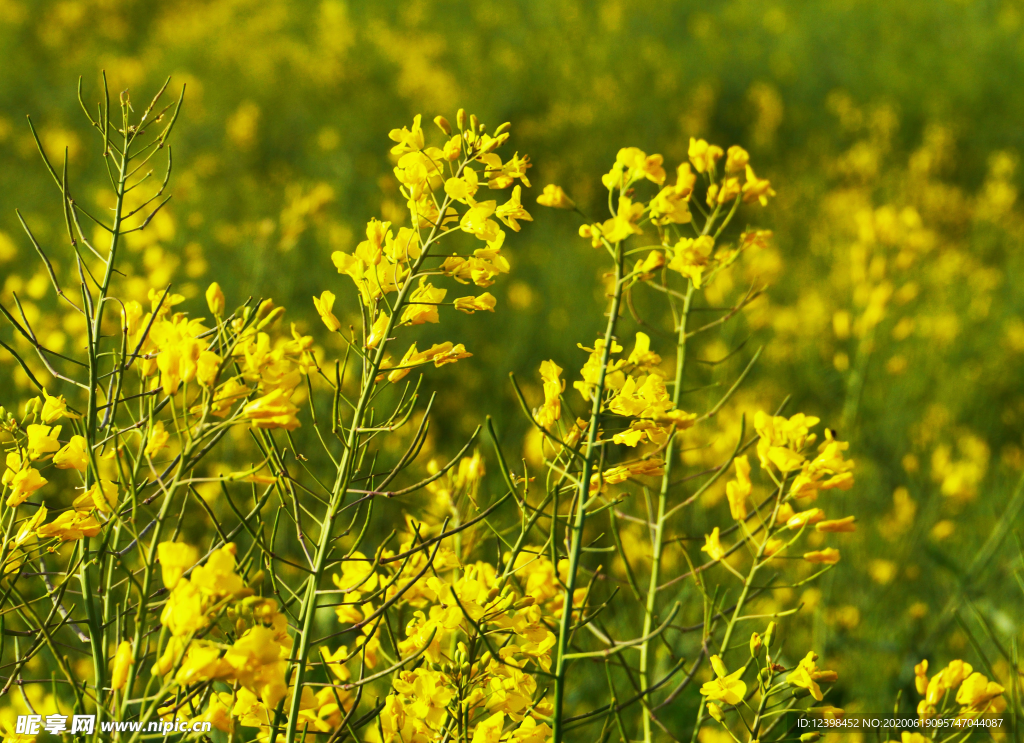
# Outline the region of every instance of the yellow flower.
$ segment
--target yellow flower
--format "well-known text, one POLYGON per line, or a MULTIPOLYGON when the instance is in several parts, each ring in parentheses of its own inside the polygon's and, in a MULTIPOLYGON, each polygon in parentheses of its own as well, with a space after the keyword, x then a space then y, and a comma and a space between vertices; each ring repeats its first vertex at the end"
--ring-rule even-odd
POLYGON ((727 178, 715 192, 715 200, 711 199, 712 191, 709 189, 709 205, 713 205, 713 203, 724 204, 731 201, 741 194, 742 187, 737 177, 727 178))
POLYGON ((223 359, 217 354, 208 350, 203 350, 199 355, 196 365, 196 378, 202 386, 208 388, 212 387, 215 383, 220 370, 223 359))
POLYGON ((281 428, 291 431, 301 425, 296 416, 298 409, 289 399, 290 391, 278 388, 268 394, 247 403, 242 410, 243 417, 249 419, 253 427, 270 429, 281 428))
POLYGON ((6 502, 8 507, 15 507, 21 504, 31 495, 48 482, 31 466, 17 472, 11 479, 10 483, 11 491, 6 502))
POLYGON ((628 358, 628 362, 641 369, 652 369, 656 367, 661 363, 662 359, 657 353, 650 350, 650 337, 645 333, 637 331, 635 338, 635 343, 634 348, 628 358))
POLYGON ((831 533, 852 532, 856 531, 855 516, 849 516, 841 519, 822 521, 818 523, 815 528, 819 532, 831 533))
POLYGON ((463 140, 461 135, 456 135, 451 137, 445 144, 443 148, 443 156, 447 161, 452 162, 456 161, 461 157, 463 140))
POLYGON ((957 703, 978 711, 986 709, 992 701, 1003 694, 1004 688, 994 681, 990 681, 983 674, 976 672, 964 680, 956 696, 957 703))
POLYGON ((798 413, 788 419, 781 416, 770 416, 759 410, 755 415, 754 425, 759 437, 757 447, 757 452, 763 468, 775 467, 784 473, 794 470, 800 467, 805 458, 800 452, 805 447, 816 441, 816 435, 809 433, 809 428, 821 422, 818 418, 798 413))
POLYGON ((538 410, 534 411, 534 416, 538 424, 549 430, 561 417, 561 403, 560 396, 565 388, 565 381, 560 379, 563 370, 552 360, 541 362, 540 373, 543 383, 544 403, 538 410))
POLYGON ((705 545, 700 549, 709 555, 711 559, 717 561, 723 559, 725 555, 725 550, 720 541, 720 529, 716 525, 711 533, 705 535, 705 545))
POLYGON ((749 162, 749 155, 747 151, 738 145, 733 145, 728 148, 725 169, 726 173, 731 174, 741 172, 745 169, 749 162))
POLYGON ((236 596, 251 593, 244 585, 242 578, 235 573, 237 548, 233 542, 212 552, 204 565, 197 566, 193 569, 191 577, 191 585, 209 594, 217 596, 236 596))
POLYGON ((533 221, 532 217, 523 207, 521 203, 521 186, 517 185, 514 188, 509 201, 497 208, 495 214, 498 218, 514 231, 520 231, 520 227, 517 220, 533 221))
POLYGON ((923 659, 920 663, 915 665, 914 669, 915 677, 915 687, 918 694, 923 696, 926 692, 928 684, 928 678, 927 674, 929 663, 927 659, 923 659))
POLYGON ((370 332, 365 341, 364 346, 369 349, 375 349, 383 338, 391 318, 387 313, 381 312, 374 321, 371 327, 370 332))
MULTIPOLYGON (((656 458, 644 459, 610 468, 602 473, 602 478, 606 484, 618 484, 625 481, 631 477, 640 476, 659 476, 664 474, 664 460, 656 458)), ((591 482, 591 490, 595 489, 599 482, 598 475, 593 475, 591 482)))
POLYGON ((421 253, 421 248, 417 231, 403 226, 398 231, 397 236, 393 236, 389 230, 386 235, 384 253, 392 263, 405 263, 411 259, 418 259, 421 253))
POLYGON ((787 527, 793 529, 798 529, 802 527, 806 524, 815 524, 824 520, 824 512, 818 508, 813 508, 793 514, 786 522, 787 527))
POLYGON ((62 427, 36 424, 31 424, 26 427, 28 439, 27 448, 29 460, 37 460, 47 453, 56 452, 61 448, 58 438, 62 427))
POLYGON ((790 485, 790 494, 795 497, 816 499, 819 490, 835 489, 848 490, 853 486, 853 471, 855 465, 854 461, 844 459, 843 453, 848 447, 848 443, 834 440, 831 430, 825 429, 825 440, 819 445, 819 454, 810 461, 803 463, 802 470, 790 485))
POLYGON ((758 178, 749 164, 746 167, 746 182, 743 187, 743 202, 748 203, 754 201, 759 201, 762 206, 767 206, 768 198, 776 195, 768 180, 758 178))
POLYGON ((827 548, 823 550, 808 552, 803 555, 803 559, 811 563, 817 563, 831 565, 838 563, 840 559, 840 553, 837 549, 831 548, 827 548))
MULTIPOLYGON (((692 183, 681 189, 679 184, 663 188, 650 202, 650 212, 652 220, 655 224, 662 225, 671 223, 678 224, 689 223, 692 219, 688 204, 692 188, 692 183)), ((686 164, 687 172, 690 164, 686 164)))
POLYGON ((479 187, 477 173, 471 168, 464 168, 462 177, 453 177, 446 180, 444 186, 445 193, 451 198, 467 205, 476 193, 479 187))
POLYGON ((568 209, 574 208, 575 204, 572 199, 568 197, 564 190, 560 186, 553 184, 549 184, 545 186, 542 194, 537 198, 537 203, 541 205, 553 208, 568 209))
POLYGON ((336 297, 332 292, 325 290, 319 298, 313 296, 313 302, 317 312, 331 333, 340 330, 341 324, 337 317, 332 312, 336 297))
POLYGON ((114 659, 110 684, 112 690, 118 690, 123 689, 127 681, 129 667, 134 663, 131 643, 127 641, 122 641, 119 645, 114 659))
POLYGON ((498 223, 490 219, 497 207, 497 202, 493 200, 475 203, 460 219, 460 228, 464 231, 474 235, 479 239, 488 242, 496 241, 501 231, 498 223))
POLYGON ((663 253, 654 249, 643 259, 637 261, 633 273, 638 275, 639 279, 645 281, 653 277, 655 272, 665 265, 666 261, 663 253))
POLYGON ((44 401, 40 415, 40 420, 46 424, 51 424, 63 417, 75 419, 81 417, 70 413, 67 409, 67 404, 65 399, 62 395, 52 396, 44 389, 43 391, 44 401))
POLYGON ((96 536, 101 531, 101 525, 92 515, 73 510, 64 512, 52 522, 38 528, 37 535, 44 538, 56 536, 63 541, 75 541, 83 538, 96 536))
POLYGON ((77 470, 84 473, 89 464, 89 458, 85 452, 86 442, 84 436, 71 436, 72 439, 53 455, 53 466, 60 470, 77 470))
POLYGON ((511 743, 546 743, 551 738, 552 730, 546 723, 537 723, 533 717, 527 716, 522 721, 520 725, 516 730, 512 732, 511 743))
MULTIPOLYGON (((502 165, 499 155, 492 153, 487 153, 478 159, 486 164, 486 176, 488 180, 488 187, 492 189, 503 189, 513 184, 515 178, 519 178, 526 187, 530 188, 531 184, 525 173, 532 165, 529 161, 529 155, 524 155, 521 159, 517 151, 511 159, 502 165)), ((501 142, 508 137, 507 133, 498 138, 501 142)))
POLYGON ((745 669, 742 668, 730 675, 718 655, 713 655, 710 662, 717 677, 713 680, 705 683, 701 688, 700 693, 712 700, 722 701, 731 705, 736 705, 742 702, 746 692, 746 684, 741 679, 745 669))
POLYGON ((476 725, 471 743, 498 743, 501 739, 505 716, 503 712, 497 712, 476 725))
POLYGON ((439 323, 438 305, 442 302, 447 292, 447 289, 435 287, 427 281, 425 277, 421 277, 419 285, 411 294, 408 306, 404 309, 401 319, 401 323, 415 325, 426 323, 439 323))
POLYGON ((342 682, 346 681, 351 677, 351 673, 344 664, 349 658, 348 648, 342 645, 332 654, 327 647, 322 645, 320 648, 321 657, 327 667, 338 680, 342 682))
POLYGON ((221 317, 224 311, 226 300, 220 286, 216 281, 210 284, 205 293, 207 304, 212 314, 216 317, 221 317))
POLYGON ((85 492, 73 501, 73 507, 78 511, 89 513, 94 510, 98 510, 103 513, 110 513, 117 504, 118 500, 118 488, 116 484, 108 481, 96 482, 85 492))
POLYGON ((198 550, 189 544, 178 542, 162 542, 157 545, 158 560, 161 566, 162 579, 165 587, 169 590, 174 588, 186 570, 193 567, 197 563, 199 556, 198 550))
POLYGON ((622 195, 619 199, 618 208, 614 217, 604 222, 599 229, 609 243, 617 243, 634 234, 643 234, 642 230, 636 223, 644 213, 644 205, 640 203, 633 204, 631 198, 622 195))
POLYGON ((10 452, 6 455, 5 462, 6 467, 1 480, 3 485, 9 485, 14 477, 23 467, 27 465, 27 461, 23 461, 20 450, 15 450, 10 452))
POLYGON ((959 659, 955 659, 949 663, 945 669, 941 672, 942 681, 947 688, 952 689, 958 686, 965 680, 972 675, 973 671, 972 665, 959 659))
POLYGON ((670 248, 672 258, 668 264, 669 268, 689 278, 697 289, 701 288, 703 279, 703 272, 709 264, 709 260, 715 244, 713 238, 709 236, 700 236, 696 238, 683 238, 670 248))
POLYGON ((394 129, 389 132, 389 138, 397 143, 391 150, 391 154, 401 154, 421 150, 424 145, 424 137, 421 125, 422 116, 418 113, 414 118, 411 130, 405 127, 401 129, 394 129))
POLYGON ((461 359, 471 357, 473 354, 467 352, 463 344, 454 344, 451 341, 435 344, 424 351, 416 354, 409 360, 413 363, 428 363, 433 362, 436 368, 450 363, 454 363, 461 359))
POLYGON ((790 685, 806 689, 810 692, 811 696, 817 701, 822 701, 823 696, 815 677, 820 675, 817 671, 815 661, 817 657, 815 653, 811 651, 800 661, 799 665, 788 674, 787 681, 790 685))
POLYGON ((735 458, 736 480, 728 482, 726 488, 727 497, 732 517, 737 520, 745 519, 748 513, 747 500, 752 491, 752 484, 750 478, 750 465, 747 455, 742 455, 735 458))
POLYGON ((169 438, 169 434, 165 429, 163 421, 157 421, 153 426, 150 432, 144 452, 147 457, 152 457, 167 446, 169 438))
POLYGON ((598 248, 602 246, 603 242, 603 235, 601 225, 597 224, 591 225, 581 225, 577 233, 582 237, 591 240, 592 248, 598 248))
POLYGON ((691 137, 689 145, 688 154, 689 159, 698 173, 704 173, 713 169, 715 162, 724 154, 722 149, 715 145, 710 145, 704 140, 691 137))
POLYGON ((470 296, 458 298, 454 301, 454 306, 456 310, 463 312, 467 314, 472 314, 476 311, 488 311, 493 312, 496 305, 496 298, 488 292, 486 292, 476 297, 470 296))
POLYGON ((619 150, 616 157, 616 161, 609 173, 602 177, 602 182, 608 190, 620 188, 624 190, 637 179, 645 178, 659 185, 663 183, 666 175, 663 166, 663 157, 658 154, 647 156, 645 152, 635 147, 627 147, 619 150))

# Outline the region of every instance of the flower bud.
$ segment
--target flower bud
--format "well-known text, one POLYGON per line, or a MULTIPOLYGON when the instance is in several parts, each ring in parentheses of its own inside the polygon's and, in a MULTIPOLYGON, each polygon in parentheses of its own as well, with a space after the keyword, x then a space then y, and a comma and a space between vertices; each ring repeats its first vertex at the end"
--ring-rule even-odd
POLYGON ((511 122, 505 122, 498 127, 495 131, 494 136, 499 136, 504 133, 510 130, 511 126, 511 122))
POLYGON ((457 113, 457 125, 460 131, 463 131, 465 128, 466 118, 465 109, 460 108, 457 113))
POLYGON ((225 297, 218 283, 214 282, 209 285, 205 295, 208 306, 215 317, 221 317, 225 308, 225 297))
POLYGON ((773 620, 768 626, 765 633, 763 642, 764 646, 770 648, 772 645, 775 638, 777 625, 773 620))
POLYGON ((452 134, 452 130, 450 124, 446 118, 442 115, 438 115, 434 120, 434 123, 441 129, 443 133, 449 136, 452 134))
POLYGON ((720 707, 712 702, 707 702, 707 708, 708 714, 717 721, 724 724, 724 715, 720 707))
POLYGON ((754 631, 751 636, 749 644, 750 652, 752 658, 758 658, 763 646, 762 640, 759 634, 754 631))
POLYGON ((284 315, 286 311, 284 307, 275 307, 257 326, 257 330, 261 330, 275 323, 284 315))
POLYGON ((470 114, 470 128, 472 132, 477 132, 479 128, 479 120, 475 114, 470 114))
POLYGON ((817 741, 821 736, 819 732, 810 732, 801 735, 799 739, 802 743, 813 743, 813 741, 817 741))
POLYGON ((256 310, 256 320, 259 321, 263 320, 275 307, 274 299, 266 299, 259 304, 256 310))
POLYGON ((40 411, 42 404, 40 398, 34 397, 25 404, 25 410, 24 417, 30 417, 35 415, 40 411))

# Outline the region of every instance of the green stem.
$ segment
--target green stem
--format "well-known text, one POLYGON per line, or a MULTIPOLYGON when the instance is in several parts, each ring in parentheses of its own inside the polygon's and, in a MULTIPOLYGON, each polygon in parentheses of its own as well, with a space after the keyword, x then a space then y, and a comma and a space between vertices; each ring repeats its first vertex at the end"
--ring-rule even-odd
MULTIPOLYGON (((675 456, 675 434, 667 442, 664 459, 664 473, 658 497, 657 515, 654 534, 652 539, 653 547, 652 563, 649 586, 646 599, 642 636, 650 636, 656 612, 656 606, 660 576, 660 562, 662 557, 668 493, 670 487, 675 456)), ((673 407, 678 407, 683 383, 686 359, 686 341, 687 323, 695 288, 691 280, 687 289, 678 329, 677 349, 673 396, 673 407)), ((650 663, 650 647, 651 639, 646 639, 640 647, 639 672, 640 691, 645 693, 649 685, 650 663)), ((652 735, 650 708, 645 705, 643 717, 644 737, 645 743, 650 743, 652 735)))
MULTIPOLYGON (((90 464, 86 474, 86 490, 91 486, 89 475, 93 475, 96 484, 100 484, 99 471, 94 448, 98 435, 97 427, 98 421, 97 390, 99 386, 102 320, 107 296, 113 275, 122 222, 129 155, 129 145, 126 137, 125 146, 121 154, 111 235, 111 239, 104 277, 94 304, 89 353, 89 386, 86 431, 90 464)), ((95 603, 95 589, 92 578, 93 569, 102 576, 102 559, 98 554, 94 557, 90 539, 82 539, 83 555, 79 575, 89 628, 90 646, 92 656, 94 681, 98 699, 105 685, 107 649, 107 637, 95 603)), ((103 713, 103 705, 97 705, 96 738, 98 739, 103 713)))
POLYGON ((555 694, 553 720, 553 743, 561 743, 564 735, 563 710, 568 662, 566 658, 573 614, 573 596, 577 583, 577 576, 582 550, 583 534, 586 517, 585 506, 589 493, 589 485, 598 448, 596 444, 608 364, 623 293, 623 254, 621 243, 615 243, 615 284, 606 331, 599 378, 594 394, 586 450, 576 503, 576 511, 572 529, 568 570, 557 644, 557 660, 555 676, 555 694))
MULTIPOLYGON (((437 237, 438 228, 435 224, 424 244, 420 256, 412 266, 395 302, 386 330, 371 362, 365 366, 361 394, 355 407, 345 446, 338 469, 330 503, 322 525, 314 560, 313 573, 308 579, 301 609, 302 621, 297 652, 293 659, 294 685, 286 723, 286 743, 295 743, 301 699, 301 691, 305 676, 306 666, 312 643, 311 637, 318 603, 318 589, 324 575, 332 540, 333 527, 351 483, 352 465, 356 462, 360 431, 369 404, 377 387, 374 382, 384 358, 387 341, 395 329, 402 308, 420 268, 430 252, 430 247, 437 237)), ((450 203, 450 197, 445 197, 438 212, 444 216, 450 203)), ((458 170, 460 175, 466 164, 465 160, 458 170)))

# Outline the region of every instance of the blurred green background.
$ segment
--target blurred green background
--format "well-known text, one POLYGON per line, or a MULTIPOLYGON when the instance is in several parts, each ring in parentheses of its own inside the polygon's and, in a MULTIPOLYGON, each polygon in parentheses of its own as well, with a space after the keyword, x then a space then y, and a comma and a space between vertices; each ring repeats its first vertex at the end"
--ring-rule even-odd
MULTIPOLYGON (((217 0, 198 2, 0 0, 0 286, 5 304, 16 291, 51 346, 60 347, 68 330, 46 319, 55 299, 13 212, 18 207, 58 264, 67 268, 61 212, 23 117, 30 113, 51 155, 68 147, 74 193, 85 202, 102 203, 103 164, 75 95, 79 75, 88 101, 98 100, 101 69, 115 93, 129 87, 137 111, 168 74, 174 88, 187 83, 186 104, 174 138, 173 200, 151 227, 130 241, 129 291, 173 281, 199 315, 205 283, 217 278, 232 301, 271 296, 327 344, 309 297, 329 288, 350 301, 348 279, 335 275, 329 253, 354 246, 370 216, 390 217, 402 202, 386 154, 390 128, 464 107, 492 126, 511 120, 514 148, 531 156, 533 191, 523 197, 537 220, 506 243, 513 273, 494 287, 498 313, 446 319, 437 336, 464 342, 476 358, 433 374, 441 393, 435 447, 450 452, 477 422, 465 409, 492 413, 512 455, 519 455, 526 427, 505 375, 511 370, 535 393, 539 361, 553 357, 573 378, 586 356, 575 348, 602 327, 601 256, 576 236, 576 221, 533 204, 544 183, 557 182, 593 214, 605 196, 599 180, 623 145, 663 153, 671 168, 684 158, 690 135, 749 148, 759 175, 770 178, 780 196, 754 219, 775 231, 775 247, 759 254, 718 293, 725 300, 749 281, 771 281, 772 289, 745 316, 735 336, 708 339, 699 354, 715 359, 744 337, 752 339, 735 363, 713 373, 732 377, 757 345, 770 344, 741 403, 748 414, 793 395, 788 412, 804 411, 839 429, 860 466, 857 485, 841 502, 862 527, 843 544, 843 562, 816 588, 793 594, 808 606, 798 625, 841 678, 836 705, 856 700, 868 711, 888 710, 898 689, 911 694, 912 664, 927 656, 938 665, 960 656, 982 667, 968 633, 985 645, 1022 637, 1022 602, 1011 573, 1021 568, 1013 532, 1024 520, 1010 503, 1024 463, 1024 298, 1018 154, 1024 144, 1024 3, 1013 0, 834 0, 830 2, 496 2, 217 0), (967 633, 945 608, 963 593, 977 610, 959 604, 967 633)), ((24 376, 3 356, 0 385, 24 387, 24 376)), ((719 515, 723 506, 710 497, 702 508, 719 515)), ((710 519, 697 514, 694 532, 710 519)))

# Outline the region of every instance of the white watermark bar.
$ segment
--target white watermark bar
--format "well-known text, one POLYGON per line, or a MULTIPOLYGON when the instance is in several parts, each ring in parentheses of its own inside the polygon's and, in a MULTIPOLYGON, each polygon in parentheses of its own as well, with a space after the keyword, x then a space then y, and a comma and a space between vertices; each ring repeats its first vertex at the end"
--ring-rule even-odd
POLYGON ((919 717, 912 714, 900 715, 895 714, 843 713, 839 715, 821 714, 813 710, 803 713, 790 713, 795 719, 792 726, 805 742, 815 740, 815 734, 838 733, 859 733, 879 731, 897 731, 918 732, 925 734, 943 730, 965 732, 991 732, 1005 727, 1003 717, 999 715, 981 715, 957 717, 919 717))
MULTIPOLYGON (((68 733, 94 734, 96 726, 96 715, 68 715, 53 714, 44 716, 40 715, 21 715, 17 717, 15 733, 26 735, 38 735, 42 733, 57 735, 68 733)), ((163 735, 174 733, 211 732, 212 724, 208 721, 192 721, 181 719, 176 719, 172 721, 156 720, 144 724, 137 721, 102 721, 99 726, 101 732, 109 733, 122 732, 133 732, 156 733, 163 735)))

